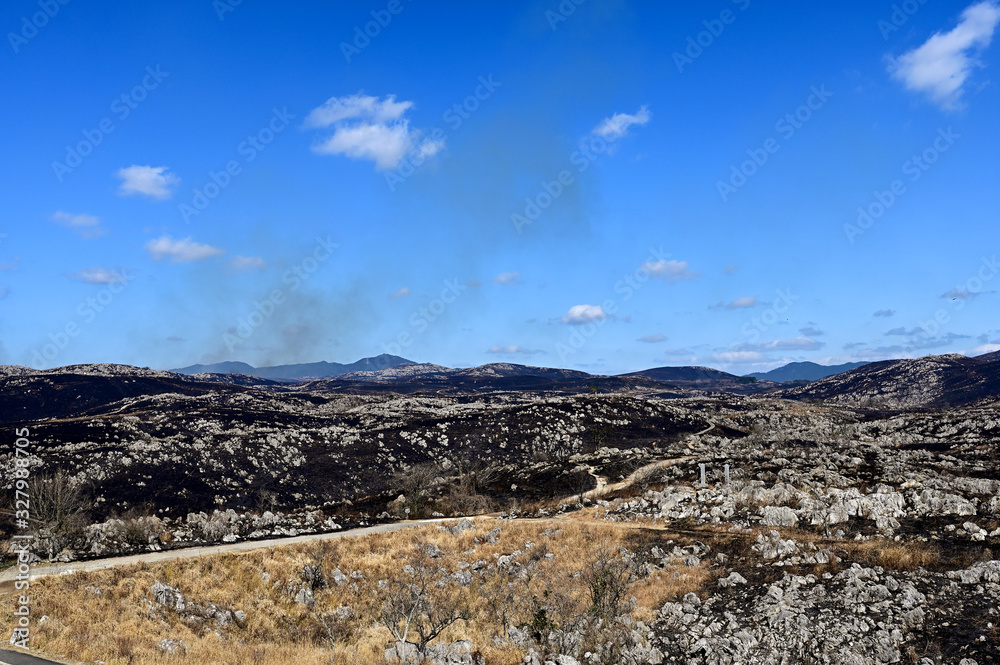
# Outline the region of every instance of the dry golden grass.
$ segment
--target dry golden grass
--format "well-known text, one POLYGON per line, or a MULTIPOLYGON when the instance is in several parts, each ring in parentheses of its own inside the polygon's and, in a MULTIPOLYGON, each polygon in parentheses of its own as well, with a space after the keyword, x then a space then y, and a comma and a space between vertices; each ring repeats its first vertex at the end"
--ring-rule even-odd
MULTIPOLYGON (((237 554, 221 555, 36 579, 31 585, 31 646, 89 662, 100 660, 109 665, 196 663, 200 664, 293 663, 308 665, 383 663, 383 651, 392 644, 389 631, 373 621, 381 604, 377 582, 398 575, 408 553, 429 542, 445 551, 434 563, 454 572, 459 562, 490 561, 524 547, 527 540, 555 555, 538 565, 551 567, 546 574, 559 585, 567 604, 584 611, 590 599, 581 575, 597 550, 614 551, 634 543, 634 530, 605 522, 588 523, 578 519, 504 522, 485 518, 475 522, 475 529, 455 536, 430 526, 389 533, 237 554), (321 563, 331 588, 316 592, 316 611, 330 611, 349 605, 357 616, 332 652, 311 610, 297 603, 275 583, 298 579, 304 565, 321 563), (192 627, 150 602, 152 584, 158 581, 173 585, 192 601, 245 611, 245 624, 216 630, 192 627), (183 639, 190 651, 185 655, 166 655, 155 647, 163 639, 183 639), (353 583, 335 585, 329 574, 334 568, 364 576, 353 583), (474 539, 500 525, 502 533, 497 544, 476 543, 474 539), (37 619, 44 615, 49 618, 39 626, 37 619)), ((435 642, 469 639, 490 664, 513 665, 521 661, 522 651, 511 646, 494 646, 494 637, 502 631, 474 583, 469 587, 470 619, 451 625, 435 642)), ((650 622, 663 602, 700 589, 709 579, 707 564, 662 571, 632 584, 626 594, 639 600, 632 616, 650 622)), ((5 610, 0 617, 0 627, 10 635, 15 596, 0 597, 5 610)))
POLYGON ((841 545, 855 561, 868 566, 880 566, 886 570, 899 571, 913 571, 919 567, 928 568, 936 567, 941 561, 942 556, 938 547, 932 544, 912 542, 900 542, 880 539, 867 541, 845 541, 841 545))

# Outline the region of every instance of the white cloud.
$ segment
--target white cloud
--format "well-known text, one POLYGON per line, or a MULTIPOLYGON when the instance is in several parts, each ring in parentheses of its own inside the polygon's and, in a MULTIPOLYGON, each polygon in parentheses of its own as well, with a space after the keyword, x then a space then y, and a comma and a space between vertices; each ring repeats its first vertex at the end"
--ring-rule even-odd
POLYGON ((814 326, 810 325, 802 328, 801 327, 799 331, 803 336, 808 337, 812 337, 821 336, 825 334, 822 330, 814 326))
POLYGON ((889 69, 893 76, 902 81, 907 89, 927 95, 944 110, 960 109, 963 86, 970 75, 973 66, 981 66, 972 53, 981 51, 989 45, 994 31, 1000 19, 1000 8, 993 0, 970 5, 961 13, 961 20, 955 28, 946 33, 936 33, 920 46, 891 61, 889 69))
POLYGON ((357 94, 343 97, 332 97, 321 106, 311 111, 304 121, 305 126, 311 128, 323 128, 350 119, 365 119, 382 123, 399 120, 413 105, 411 101, 395 102, 395 95, 387 95, 383 101, 373 96, 357 94))
POLYGON ((711 308, 720 309, 730 309, 728 310, 751 308, 755 307, 761 304, 758 300, 756 296, 750 296, 738 298, 728 303, 720 302, 711 308))
POLYGON ((91 238, 98 237, 106 233, 105 229, 101 228, 99 219, 95 216, 86 214, 72 214, 60 211, 58 211, 52 215, 51 219, 62 225, 72 229, 85 238, 91 238))
POLYGON ((263 270, 268 267, 267 263, 261 258, 257 257, 251 257, 237 256, 231 261, 230 266, 236 270, 243 270, 247 271, 252 270, 263 270))
POLYGON ((593 322, 606 320, 607 315, 601 306, 584 304, 574 306, 570 308, 566 316, 562 317, 562 322, 572 325, 580 325, 593 322))
POLYGON ((924 328, 916 327, 908 330, 904 327, 898 327, 891 329, 884 334, 887 336, 913 336, 925 333, 924 328))
POLYGON ((738 266, 731 264, 726 266, 724 270, 725 274, 733 274, 737 272, 738 270, 738 266))
POLYGON ((640 269, 646 271, 650 276, 665 279, 672 283, 684 280, 688 280, 696 278, 699 274, 689 270, 689 266, 686 261, 666 260, 662 259, 654 262, 647 262, 643 263, 640 269))
POLYGON ((223 253, 223 250, 209 245, 194 242, 190 237, 179 240, 175 240, 168 236, 162 236, 149 242, 144 246, 151 254, 153 259, 157 261, 167 258, 173 263, 182 263, 205 259, 223 253))
POLYGON ((93 267, 70 275, 70 278, 78 280, 88 284, 100 285, 117 284, 129 281, 129 277, 126 271, 119 269, 114 271, 101 267, 93 267))
POLYGON ((527 349, 517 345, 496 345, 491 347, 485 352, 491 354, 512 355, 516 354, 529 355, 544 353, 543 351, 534 349, 527 349))
POLYGON ((642 106, 635 114, 617 113, 610 117, 603 120, 598 126, 593 129, 593 134, 609 139, 614 140, 620 139, 626 135, 629 127, 633 125, 645 125, 650 120, 651 115, 646 106, 642 106))
POLYGON ((716 353, 712 356, 713 360, 722 363, 743 363, 762 362, 767 360, 766 356, 759 352, 753 351, 731 351, 727 352, 716 353))
POLYGON ((649 343, 657 343, 665 341, 667 337, 659 333, 654 333, 656 334, 645 335, 639 338, 638 337, 638 341, 649 343))
POLYGON ((825 343, 806 337, 798 337, 796 338, 775 340, 753 344, 743 344, 738 347, 743 350, 768 351, 769 350, 814 350, 822 347, 825 343))
POLYGON ((515 270, 510 272, 505 272, 498 275, 493 281, 494 283, 507 285, 514 284, 521 284, 521 274, 515 270))
POLYGON ((974 356, 1000 351, 1000 344, 985 344, 977 347, 971 350, 967 355, 974 356))
POLYGON ((132 165, 118 170, 115 175, 123 181, 119 187, 119 195, 126 195, 138 194, 161 200, 171 198, 174 188, 179 184, 180 180, 177 176, 169 172, 168 167, 164 166, 157 167, 132 165))
POLYGON ((388 95, 383 100, 370 96, 358 94, 349 96, 329 98, 323 105, 310 112, 305 121, 305 127, 318 128, 333 127, 333 135, 321 141, 312 148, 317 154, 342 155, 352 158, 372 161, 379 170, 395 169, 407 154, 416 153, 421 158, 426 158, 438 153, 444 148, 444 141, 424 138, 422 132, 410 129, 405 113, 414 105, 410 101, 397 102, 394 95, 388 95))
POLYGON ((873 316, 878 317, 884 317, 886 318, 894 316, 896 312, 891 309, 882 309, 874 312, 873 316))
POLYGON ((407 287, 403 287, 393 293, 389 294, 389 298, 397 298, 406 296, 410 294, 410 289, 407 287))
POLYGON ((981 292, 971 292, 965 289, 952 289, 941 295, 942 298, 949 299, 958 299, 965 300, 972 299, 978 296, 981 292))

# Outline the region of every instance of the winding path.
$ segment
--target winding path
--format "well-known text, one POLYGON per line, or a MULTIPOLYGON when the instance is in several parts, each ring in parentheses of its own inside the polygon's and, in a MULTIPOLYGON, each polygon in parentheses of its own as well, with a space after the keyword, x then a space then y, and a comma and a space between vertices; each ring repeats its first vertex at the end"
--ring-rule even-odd
MULTIPOLYGON (((640 467, 623 480, 615 483, 609 483, 606 477, 598 475, 595 468, 591 465, 587 465, 587 471, 596 480, 596 487, 584 493, 583 497, 591 500, 602 497, 609 493, 623 489, 633 484, 644 474, 656 469, 665 468, 681 461, 687 461, 695 458, 693 455, 660 460, 640 467)), ((691 435, 688 440, 698 437, 710 431, 716 427, 715 423, 710 423, 708 427, 691 435)))

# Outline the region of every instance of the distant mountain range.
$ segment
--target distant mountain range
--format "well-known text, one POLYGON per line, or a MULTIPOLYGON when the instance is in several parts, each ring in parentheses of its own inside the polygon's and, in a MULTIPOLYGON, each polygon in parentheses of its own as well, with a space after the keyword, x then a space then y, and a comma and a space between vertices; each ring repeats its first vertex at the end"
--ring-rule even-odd
POLYGON ((224 374, 238 374, 273 380, 300 380, 326 378, 361 371, 376 371, 415 363, 402 357, 386 354, 382 354, 374 357, 365 358, 349 364, 334 363, 323 361, 312 363, 281 365, 256 368, 246 363, 231 361, 206 365, 198 364, 172 370, 178 373, 191 375, 207 373, 224 374))
MULTIPOLYGON (((347 364, 324 361, 309 363, 256 367, 243 362, 232 361, 209 364, 197 364, 170 371, 187 375, 206 374, 234 375, 232 382, 245 383, 235 376, 253 377, 274 381, 302 381, 338 378, 348 380, 383 382, 420 377, 424 380, 454 378, 489 378, 536 377, 559 381, 581 380, 592 375, 579 371, 537 367, 506 363, 495 363, 467 369, 454 369, 438 365, 419 363, 395 355, 384 354, 347 364)), ((622 379, 644 378, 659 382, 688 387, 721 388, 749 383, 746 378, 708 367, 681 366, 677 367, 659 367, 618 375, 622 379)), ((808 362, 794 362, 767 372, 761 372, 745 375, 757 380, 773 382, 814 381, 863 366, 863 362, 829 366, 808 362)))
POLYGON ((920 408, 945 408, 996 402, 1000 397, 1000 351, 973 357, 951 354, 910 359, 873 362, 852 370, 803 385, 779 390, 772 394, 779 397, 800 400, 822 400, 830 403, 889 410, 920 408))
POLYGON ((809 381, 814 381, 854 369, 863 366, 866 362, 847 363, 827 366, 811 362, 793 362, 767 372, 759 372, 746 375, 761 380, 776 382, 809 381))
MULTIPOLYGON (((316 363, 259 368, 242 363, 197 365, 174 372, 107 364, 78 365, 44 370, 15 366, 0 366, 0 422, 85 415, 122 400, 155 406, 156 395, 171 395, 170 400, 192 399, 216 391, 262 390, 271 394, 306 395, 364 392, 455 394, 503 391, 549 391, 563 394, 636 390, 667 397, 727 393, 763 396, 889 411, 1000 404, 1000 351, 974 357, 952 354, 911 359, 873 362, 799 385, 737 376, 706 367, 661 367, 615 376, 594 375, 581 371, 500 363, 460 369, 416 363, 397 356, 383 355, 348 364, 316 363)), ((808 371, 831 371, 839 368, 816 366, 808 371)), ((778 377, 804 375, 788 373, 778 377)))

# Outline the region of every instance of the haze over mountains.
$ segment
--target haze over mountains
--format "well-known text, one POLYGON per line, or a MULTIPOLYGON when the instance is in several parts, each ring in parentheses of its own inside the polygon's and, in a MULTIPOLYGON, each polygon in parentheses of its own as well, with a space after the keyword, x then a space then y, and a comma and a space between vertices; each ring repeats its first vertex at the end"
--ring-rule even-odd
MULTIPOLYGON (((278 381, 296 381, 338 377, 380 379, 394 377, 420 375, 426 378, 475 369, 455 370, 443 366, 416 362, 394 355, 382 354, 346 364, 324 361, 309 363, 256 367, 243 362, 231 361, 209 364, 198 364, 171 370, 183 374, 236 374, 278 381), (410 369, 392 373, 383 371, 413 365, 410 369)), ((742 383, 739 376, 709 367, 670 366, 653 368, 617 375, 621 377, 643 377, 659 381, 689 384, 742 383)), ((864 362, 827 366, 809 362, 794 362, 767 372, 745 375, 759 380, 778 383, 796 381, 813 381, 863 366, 864 362)), ((517 376, 527 375, 566 378, 572 377, 581 378, 592 375, 582 371, 535 367, 509 363, 492 363, 480 367, 481 372, 517 376)))
POLYGON ((757 379, 776 382, 804 381, 813 381, 844 372, 868 364, 864 362, 856 362, 828 366, 806 361, 808 362, 793 362, 766 372, 757 372, 746 375, 757 379))
POLYGON ((353 363, 346 364, 322 361, 313 363, 291 364, 256 368, 246 363, 235 361, 230 361, 205 365, 197 364, 171 371, 183 374, 218 373, 229 374, 240 374, 274 380, 297 380, 335 376, 357 371, 371 371, 385 369, 412 363, 412 361, 393 355, 382 354, 374 357, 363 358, 353 363))
MULTIPOLYGON (((941 408, 1000 398, 1000 351, 973 357, 954 354, 831 366, 795 362, 772 371, 741 377, 708 367, 659 367, 613 376, 597 375, 575 370, 497 363, 468 368, 450 368, 429 363, 417 363, 401 357, 385 354, 348 364, 326 362, 258 368, 236 362, 191 366, 173 371, 199 380, 244 385, 339 392, 358 390, 437 393, 543 390, 570 392, 635 390, 700 391, 765 394, 796 400, 816 400, 878 408, 941 408), (806 385, 787 385, 803 381, 806 385)), ((23 368, 5 368, 5 374, 32 372, 23 368)), ((65 372, 66 368, 44 371, 48 373, 65 372)))

